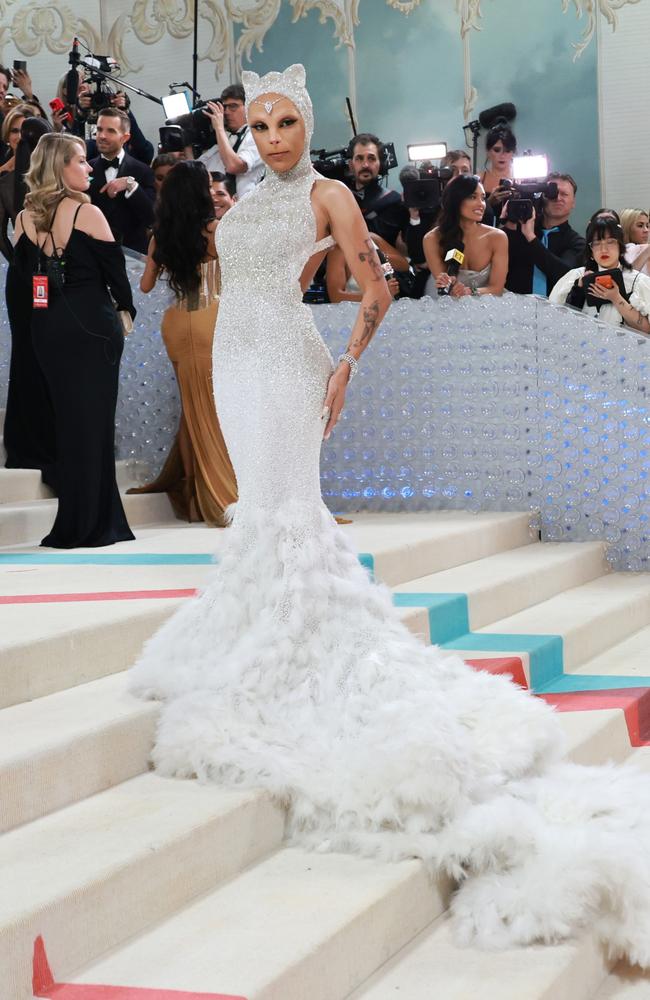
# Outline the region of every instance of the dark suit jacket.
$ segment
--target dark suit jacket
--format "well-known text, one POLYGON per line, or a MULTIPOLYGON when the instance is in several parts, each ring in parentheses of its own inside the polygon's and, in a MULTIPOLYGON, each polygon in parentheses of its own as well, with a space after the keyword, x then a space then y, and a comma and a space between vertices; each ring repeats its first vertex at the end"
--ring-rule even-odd
POLYGON ((153 208, 155 196, 154 178, 153 171, 148 167, 126 153, 118 170, 117 177, 133 176, 139 186, 128 199, 122 191, 115 198, 111 198, 105 193, 101 193, 101 189, 106 183, 102 157, 89 161, 93 171, 89 193, 92 203, 101 209, 106 217, 115 239, 124 246, 142 253, 147 251, 147 229, 153 223, 153 208))
MULTIPOLYGON (((559 226, 559 231, 549 233, 547 249, 538 237, 529 243, 521 232, 520 227, 516 230, 504 229, 509 243, 509 268, 505 286, 508 291, 523 294, 532 294, 534 267, 538 267, 547 279, 547 296, 559 279, 569 271, 584 263, 585 239, 572 229, 567 221, 559 226)), ((541 221, 536 226, 536 232, 541 235, 541 221)))

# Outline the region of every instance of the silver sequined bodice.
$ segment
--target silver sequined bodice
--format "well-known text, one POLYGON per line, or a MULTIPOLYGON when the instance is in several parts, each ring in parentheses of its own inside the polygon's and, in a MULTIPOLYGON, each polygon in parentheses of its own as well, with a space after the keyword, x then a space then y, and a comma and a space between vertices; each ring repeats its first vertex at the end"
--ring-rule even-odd
POLYGON ((306 261, 316 250, 316 225, 311 202, 311 189, 318 178, 308 162, 301 162, 288 178, 271 174, 224 217, 218 229, 217 244, 222 272, 222 293, 214 343, 213 373, 216 407, 238 481, 240 506, 275 507, 291 498, 309 506, 320 506, 319 456, 323 425, 320 417, 333 360, 314 323, 309 307, 303 304, 299 280, 306 261))

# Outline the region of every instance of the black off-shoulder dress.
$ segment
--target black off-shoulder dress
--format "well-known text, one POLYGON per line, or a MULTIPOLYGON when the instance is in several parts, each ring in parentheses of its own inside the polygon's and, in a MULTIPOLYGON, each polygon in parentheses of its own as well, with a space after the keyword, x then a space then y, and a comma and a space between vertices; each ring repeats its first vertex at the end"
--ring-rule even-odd
MULTIPOLYGON (((42 540, 41 545, 59 548, 96 547, 134 538, 126 519, 116 481, 114 441, 120 358, 123 350, 123 332, 116 309, 129 311, 133 317, 135 312, 122 249, 117 243, 96 239, 73 226, 65 251, 65 284, 59 291, 50 280, 48 309, 33 309, 31 328, 35 354, 46 379, 54 409, 56 448, 56 483, 59 509, 51 532, 42 540)), ((38 270, 40 250, 23 232, 16 245, 14 263, 24 280, 38 270)))

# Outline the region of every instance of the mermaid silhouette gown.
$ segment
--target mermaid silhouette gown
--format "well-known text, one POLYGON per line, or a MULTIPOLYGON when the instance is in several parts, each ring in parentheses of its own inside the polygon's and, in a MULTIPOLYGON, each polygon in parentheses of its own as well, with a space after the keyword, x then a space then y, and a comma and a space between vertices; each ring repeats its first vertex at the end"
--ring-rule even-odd
POLYGON ((587 768, 559 761, 562 740, 552 711, 502 677, 479 672, 411 635, 398 620, 387 590, 371 581, 321 500, 319 481, 322 405, 333 362, 300 295, 299 275, 318 245, 310 195, 318 179, 307 156, 312 119, 302 66, 279 74, 243 74, 248 101, 268 92, 288 95, 305 118, 307 137, 302 161, 285 176, 269 173, 263 183, 225 215, 217 237, 224 282, 214 347, 214 379, 220 419, 239 484, 239 501, 214 574, 201 595, 181 608, 148 643, 131 676, 136 694, 164 700, 153 757, 160 774, 212 781, 227 787, 262 787, 287 806, 287 835, 292 843, 396 859, 416 856, 459 880, 452 907, 458 940, 490 946, 558 939, 584 926, 594 926, 613 952, 650 965, 650 796, 647 780, 632 768, 587 768))

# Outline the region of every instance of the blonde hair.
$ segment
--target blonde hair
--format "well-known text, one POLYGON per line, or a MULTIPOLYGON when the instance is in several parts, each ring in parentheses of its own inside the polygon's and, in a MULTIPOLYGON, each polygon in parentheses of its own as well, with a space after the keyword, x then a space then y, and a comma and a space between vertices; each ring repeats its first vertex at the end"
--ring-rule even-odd
POLYGON ((88 203, 90 199, 87 194, 67 188, 63 179, 63 170, 71 161, 76 152, 80 149, 85 153, 85 142, 78 137, 63 133, 47 133, 40 138, 31 157, 29 169, 24 178, 28 191, 25 200, 25 208, 31 213, 36 229, 45 233, 50 229, 55 212, 60 202, 67 197, 82 203, 88 203))
POLYGON ((632 227, 636 224, 641 215, 644 215, 650 219, 649 211, 638 208, 632 209, 624 209, 621 213, 620 217, 621 221, 621 226, 623 230, 625 244, 634 242, 631 236, 632 227))
POLYGON ((33 107, 24 103, 20 103, 11 108, 4 118, 0 132, 0 137, 4 143, 8 143, 10 131, 16 118, 20 117, 25 118, 34 116, 33 111, 33 107))

